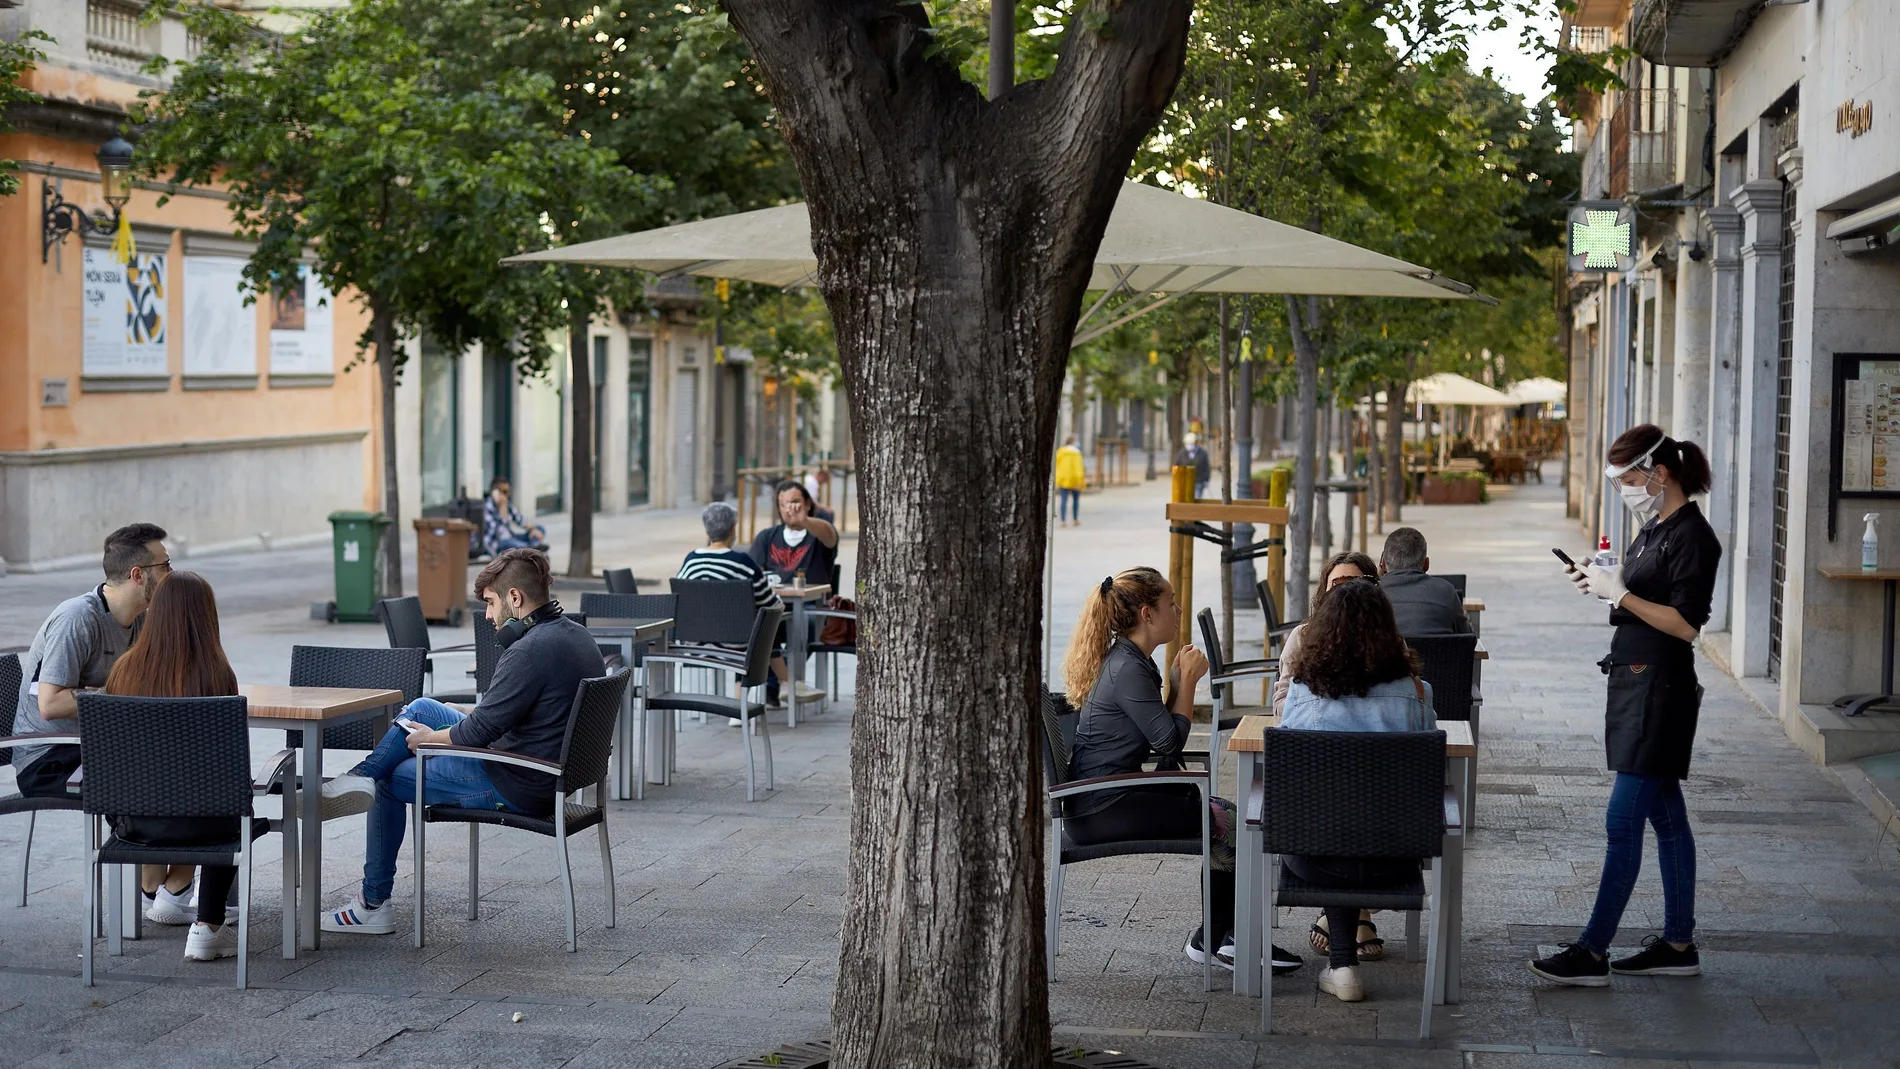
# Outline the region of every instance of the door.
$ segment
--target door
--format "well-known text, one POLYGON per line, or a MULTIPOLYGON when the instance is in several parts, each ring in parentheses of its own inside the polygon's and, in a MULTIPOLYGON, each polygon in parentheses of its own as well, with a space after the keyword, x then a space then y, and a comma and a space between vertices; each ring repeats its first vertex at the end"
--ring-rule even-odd
POLYGON ((596 335, 592 340, 592 382, 593 404, 592 427, 593 440, 592 451, 593 495, 591 499, 596 513, 603 510, 603 470, 607 389, 608 338, 596 335))
POLYGON ((650 415, 652 344, 649 338, 629 338, 627 416, 627 490, 629 506, 649 504, 650 499, 650 415))
POLYGON ((673 386, 674 402, 672 416, 674 431, 673 469, 674 489, 673 498, 677 508, 697 503, 698 411, 699 375, 697 369, 682 369, 677 372, 673 386))
POLYGON ((459 354, 445 349, 426 336, 421 342, 421 503, 424 510, 450 505, 456 497, 459 462, 459 354))
POLYGON ((513 479, 513 449, 514 397, 515 385, 512 361, 507 351, 485 346, 483 358, 482 450, 484 483, 478 490, 484 493, 495 478, 513 479))

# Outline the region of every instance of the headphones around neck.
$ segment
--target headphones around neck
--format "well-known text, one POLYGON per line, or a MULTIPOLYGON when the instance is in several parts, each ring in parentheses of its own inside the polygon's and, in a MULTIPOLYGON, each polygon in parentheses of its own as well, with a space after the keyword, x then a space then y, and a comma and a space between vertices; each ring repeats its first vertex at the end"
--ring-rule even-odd
POLYGON ((496 630, 496 641, 498 648, 505 650, 522 637, 536 624, 561 616, 564 612, 558 601, 551 599, 525 617, 511 619, 496 630))

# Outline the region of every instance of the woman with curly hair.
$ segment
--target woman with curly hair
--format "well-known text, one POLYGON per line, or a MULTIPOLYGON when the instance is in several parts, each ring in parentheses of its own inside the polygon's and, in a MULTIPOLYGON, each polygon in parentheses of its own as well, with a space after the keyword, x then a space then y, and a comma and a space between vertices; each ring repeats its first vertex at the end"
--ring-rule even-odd
MULTIPOLYGON (((1400 634, 1388 598, 1376 583, 1346 582, 1333 588, 1303 624, 1303 643, 1285 665, 1291 680, 1280 725, 1286 729, 1368 732, 1417 732, 1435 728, 1430 686, 1417 676, 1418 661, 1400 634)), ((1418 859, 1338 858, 1288 855, 1284 862, 1297 877, 1319 886, 1378 886, 1403 882, 1417 873, 1418 859)), ((1360 942, 1342 938, 1324 940, 1330 966, 1319 974, 1319 989, 1348 1002, 1363 1000, 1364 990, 1358 967, 1360 942)), ((1370 912, 1350 907, 1326 907, 1324 926, 1314 923, 1314 944, 1319 948, 1326 933, 1366 927, 1370 912)), ((1376 930, 1366 949, 1383 956, 1376 930)))
MULTIPOLYGON (((1332 589, 1344 583, 1361 580, 1377 583, 1379 578, 1377 566, 1367 554, 1355 551, 1346 551, 1335 554, 1327 560, 1321 570, 1322 580, 1313 594, 1312 606, 1307 615, 1317 611, 1332 589)), ((1303 643, 1305 626, 1303 622, 1287 633, 1280 650, 1280 658, 1283 666, 1291 661, 1303 643)), ((1271 699, 1271 711, 1277 714, 1282 711, 1291 682, 1291 676, 1283 670, 1275 679, 1271 699)))

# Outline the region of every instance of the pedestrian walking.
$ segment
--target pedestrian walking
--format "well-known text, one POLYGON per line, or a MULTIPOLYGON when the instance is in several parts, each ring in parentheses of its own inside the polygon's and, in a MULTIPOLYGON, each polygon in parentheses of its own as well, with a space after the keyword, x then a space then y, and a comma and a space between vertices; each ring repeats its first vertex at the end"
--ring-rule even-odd
POLYGON ((1055 478, 1059 499, 1059 522, 1065 525, 1079 525, 1079 509, 1081 492, 1086 486, 1085 462, 1074 435, 1068 435, 1056 453, 1055 466, 1055 478))
POLYGON ((1211 481, 1211 462, 1207 450, 1199 444, 1199 435, 1192 431, 1183 436, 1183 447, 1175 461, 1176 466, 1193 467, 1195 474, 1195 498, 1205 497, 1207 484, 1211 481))
POLYGON ((1598 664, 1609 678, 1605 730, 1608 766, 1616 774, 1606 814, 1607 847, 1594 909, 1576 943, 1562 944, 1557 954, 1530 962, 1533 973, 1564 985, 1606 987, 1611 974, 1693 976, 1701 971, 1694 936, 1695 846, 1680 785, 1688 772, 1702 694, 1694 669, 1693 641, 1709 616, 1721 546, 1692 496, 1707 492, 1712 474, 1702 449, 1670 438, 1658 427, 1647 424, 1627 430, 1610 447, 1605 475, 1641 526, 1620 564, 1565 565, 1578 590, 1609 603, 1614 631, 1609 655, 1598 664), (1608 954, 1639 872, 1646 823, 1655 829, 1664 897, 1663 935, 1647 937, 1640 952, 1610 961, 1608 954))

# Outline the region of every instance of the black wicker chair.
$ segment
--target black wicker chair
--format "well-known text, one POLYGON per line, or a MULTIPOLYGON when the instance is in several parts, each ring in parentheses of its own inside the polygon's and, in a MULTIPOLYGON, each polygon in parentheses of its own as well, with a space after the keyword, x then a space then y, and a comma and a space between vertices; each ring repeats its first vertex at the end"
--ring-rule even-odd
POLYGON ((579 610, 584 617, 625 619, 670 618, 676 615, 676 600, 672 594, 629 594, 588 591, 581 594, 579 610))
MULTIPOLYGON (((17 905, 26 906, 28 888, 28 869, 37 813, 41 811, 81 811, 78 795, 66 797, 27 797, 15 793, 0 796, 0 817, 25 812, 28 820, 18 868, 19 895, 17 905)), ((23 678, 18 654, 0 655, 0 720, 8 731, 12 729, 23 678)), ((72 734, 9 736, 0 738, 0 766, 11 763, 14 748, 19 746, 76 745, 80 742, 76 729, 72 734)))
POLYGON ((1221 733, 1235 730, 1244 716, 1270 713, 1267 706, 1247 706, 1236 703, 1230 689, 1234 683, 1245 680, 1272 681, 1279 673, 1279 659, 1270 658, 1225 662, 1220 638, 1212 609, 1204 608, 1196 616, 1204 644, 1202 648, 1209 662, 1208 680, 1213 702, 1212 719, 1208 750, 1203 754, 1196 752, 1190 756, 1203 757, 1216 794, 1219 789, 1218 767, 1221 748, 1221 733))
MULTIPOLYGON (((1215 931, 1211 908, 1211 831, 1206 802, 1211 778, 1203 773, 1186 771, 1140 772, 1075 780, 1070 778, 1073 737, 1078 714, 1060 693, 1044 693, 1042 704, 1044 765, 1049 824, 1047 839, 1049 868, 1045 914, 1048 977, 1053 980, 1060 947, 1060 922, 1064 867, 1078 862, 1124 856, 1152 854, 1200 855, 1201 883, 1204 934, 1215 931), (1202 798, 1202 832, 1198 838, 1159 840, 1126 840, 1078 845, 1066 832, 1064 799, 1105 791, 1171 784, 1192 785, 1202 798)), ((1214 954, 1208 954, 1204 963, 1204 985, 1211 991, 1214 954)))
MULTIPOLYGON (((288 685, 393 690, 402 692, 405 705, 422 696, 426 651, 412 647, 392 648, 329 647, 293 645, 288 685)), ((376 748, 388 730, 391 718, 387 710, 374 716, 343 725, 323 729, 323 750, 369 750, 376 748)), ((344 797, 321 799, 319 814, 324 822, 368 811, 371 802, 358 794, 344 797)), ((296 837, 306 832, 286 820, 287 850, 297 858, 296 837)), ((300 749, 304 740, 302 731, 286 731, 286 747, 300 749)), ((286 813, 302 813, 294 796, 286 801, 286 813)), ((274 782, 268 789, 275 794, 282 788, 274 782)))
MULTIPOLYGON (((1445 736, 1443 732, 1371 733, 1273 729, 1264 733, 1263 778, 1250 802, 1249 819, 1260 822, 1268 876, 1266 915, 1272 917, 1280 906, 1309 907, 1344 906, 1403 911, 1420 911, 1426 904, 1426 887, 1420 875, 1401 885, 1365 888, 1324 887, 1307 883, 1282 866, 1278 854, 1352 858, 1442 858, 1447 836, 1463 834, 1455 794, 1445 783, 1445 736)), ((1448 932, 1443 863, 1432 866, 1432 920, 1419 1037, 1430 1037, 1432 1007, 1443 973, 1448 932)), ((1265 967, 1261 1017, 1262 1032, 1272 1031, 1272 970, 1265 967)))
POLYGON ((631 568, 613 568, 603 570, 602 575, 608 593, 619 594, 638 594, 637 586, 633 572, 631 568))
POLYGON ((655 689, 644 694, 637 711, 636 770, 636 798, 643 798, 646 776, 646 745, 649 715, 654 712, 695 712, 724 717, 739 722, 746 756, 747 801, 757 800, 751 724, 756 724, 763 744, 766 790, 773 789, 773 767, 765 702, 747 697, 747 692, 759 691, 760 700, 769 671, 772 648, 780 622, 786 613, 782 606, 756 610, 742 661, 711 658, 698 651, 646 654, 646 665, 665 664, 677 669, 701 668, 732 679, 741 695, 735 698, 722 693, 707 694, 655 689))
MULTIPOLYGON (((108 866, 108 953, 121 953, 121 869, 127 865, 236 865, 238 869, 238 928, 237 987, 247 987, 251 874, 254 840, 273 829, 272 821, 252 816, 253 789, 246 700, 241 696, 175 699, 79 693, 78 719, 85 742, 85 770, 81 790, 83 811, 93 817, 162 817, 237 818, 241 829, 236 841, 206 846, 154 846, 101 837, 97 819, 87 822, 88 876, 84 890, 86 926, 82 970, 85 985, 93 985, 93 930, 98 867, 108 866)), ((291 948, 296 941, 294 869, 287 857, 283 866, 283 937, 291 948)), ((283 780, 292 775, 294 757, 279 754, 261 778, 283 780)))
POLYGON ((615 927, 614 875, 606 819, 606 779, 615 724, 631 674, 627 668, 608 676, 583 680, 577 689, 559 759, 552 761, 486 748, 436 744, 420 745, 417 750, 416 795, 411 817, 416 865, 415 947, 424 946, 426 825, 432 823, 463 823, 469 825, 469 920, 478 920, 479 886, 479 828, 483 823, 533 832, 554 838, 565 893, 567 950, 577 950, 576 910, 567 840, 573 834, 597 826, 604 874, 608 928, 615 927), (555 809, 549 817, 536 817, 507 810, 424 804, 427 760, 447 754, 545 772, 554 777, 555 809), (595 789, 594 805, 568 802, 569 795, 590 785, 595 789))
MULTIPOLYGON (((434 659, 436 654, 451 653, 474 654, 473 643, 432 648, 427 623, 417 596, 379 600, 377 610, 384 624, 390 648, 421 648, 426 652, 425 671, 433 680, 436 674, 434 659)), ((448 692, 427 695, 443 702, 471 702, 475 700, 474 692, 448 692)))
MULTIPOLYGON (((1470 634, 1405 636, 1406 641, 1422 660, 1422 678, 1431 685, 1436 719, 1470 721, 1473 717, 1473 673, 1477 636, 1470 634)), ((1475 739, 1478 726, 1474 723, 1473 730, 1475 739)))
POLYGON ((1263 579, 1255 585, 1259 603, 1263 610, 1265 625, 1265 649, 1270 658, 1277 659, 1286 638, 1299 625, 1299 621, 1283 622, 1276 602, 1272 595, 1269 583, 1263 579))
POLYGON ((1430 574, 1451 584, 1461 601, 1467 596, 1468 575, 1459 573, 1451 573, 1431 572, 1430 574))

